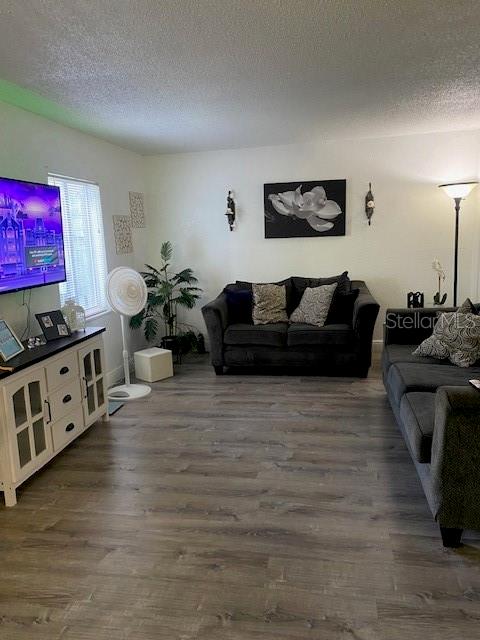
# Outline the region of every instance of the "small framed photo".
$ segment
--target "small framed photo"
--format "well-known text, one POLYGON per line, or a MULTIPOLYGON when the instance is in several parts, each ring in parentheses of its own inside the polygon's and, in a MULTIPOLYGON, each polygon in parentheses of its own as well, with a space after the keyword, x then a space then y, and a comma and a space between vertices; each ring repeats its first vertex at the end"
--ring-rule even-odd
POLYGON ((5 320, 0 320, 0 355, 3 360, 7 361, 24 351, 24 346, 5 320))
POLYGON ((70 330, 62 313, 60 310, 55 310, 36 314, 35 315, 47 342, 61 338, 70 336, 71 334, 70 330))

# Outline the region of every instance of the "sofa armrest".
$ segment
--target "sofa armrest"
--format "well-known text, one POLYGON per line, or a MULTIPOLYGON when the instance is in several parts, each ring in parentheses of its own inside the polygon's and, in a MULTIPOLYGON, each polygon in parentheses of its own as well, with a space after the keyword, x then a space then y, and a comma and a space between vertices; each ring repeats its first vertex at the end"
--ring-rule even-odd
POLYGON ((480 392, 467 386, 458 387, 452 386, 438 388, 436 395, 435 420, 432 449, 431 467, 432 489, 432 496, 435 506, 434 516, 442 527, 465 529, 480 529, 480 392))
POLYGON ((396 308, 387 308, 384 329, 384 342, 386 345, 391 344, 404 344, 417 345, 431 335, 437 320, 439 312, 445 312, 456 311, 454 307, 433 307, 429 308, 418 308, 414 309, 396 308))
POLYGON ((217 298, 203 306, 201 311, 205 322, 209 338, 211 361, 213 366, 223 366, 223 341, 224 333, 228 325, 228 309, 227 305, 226 294, 222 292, 217 298))
POLYGON ((354 304, 353 315, 353 327, 356 334, 360 340, 370 344, 370 348, 376 320, 379 312, 380 306, 374 298, 365 283, 359 284, 359 294, 354 304))

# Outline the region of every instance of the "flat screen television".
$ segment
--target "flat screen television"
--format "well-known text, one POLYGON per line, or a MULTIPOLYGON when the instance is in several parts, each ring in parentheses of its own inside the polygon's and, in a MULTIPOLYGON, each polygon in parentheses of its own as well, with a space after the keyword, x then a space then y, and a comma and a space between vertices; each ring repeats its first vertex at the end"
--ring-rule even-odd
POLYGON ((62 282, 66 279, 60 191, 58 187, 46 184, 29 182, 7 178, 0 178, 0 294, 62 282))

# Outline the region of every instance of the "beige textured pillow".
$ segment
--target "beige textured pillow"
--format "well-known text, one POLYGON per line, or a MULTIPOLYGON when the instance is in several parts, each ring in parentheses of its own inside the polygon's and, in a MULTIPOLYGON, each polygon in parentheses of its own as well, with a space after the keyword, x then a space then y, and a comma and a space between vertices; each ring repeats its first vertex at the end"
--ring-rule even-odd
POLYGON ((312 288, 307 287, 305 290, 299 305, 290 316, 290 322, 304 323, 323 327, 325 323, 336 287, 337 287, 337 282, 329 285, 324 285, 312 288))
POLYGON ((267 284, 252 284, 253 300, 253 321, 255 325, 276 323, 281 322, 288 322, 288 318, 286 310, 286 287, 283 285, 267 284))

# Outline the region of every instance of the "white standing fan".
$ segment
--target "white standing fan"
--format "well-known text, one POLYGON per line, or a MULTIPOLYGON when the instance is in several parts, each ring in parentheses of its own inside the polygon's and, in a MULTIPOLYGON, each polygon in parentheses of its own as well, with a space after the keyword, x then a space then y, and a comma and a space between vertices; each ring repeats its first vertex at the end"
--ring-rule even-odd
POLYGON ((151 386, 140 384, 134 384, 130 383, 129 356, 127 346, 127 319, 137 314, 145 307, 147 299, 147 288, 143 279, 139 273, 133 269, 126 267, 117 267, 107 275, 106 291, 107 299, 112 309, 120 315, 123 345, 124 378, 125 384, 116 386, 108 390, 108 398, 112 400, 131 401, 140 399, 149 395, 151 391, 151 386))

